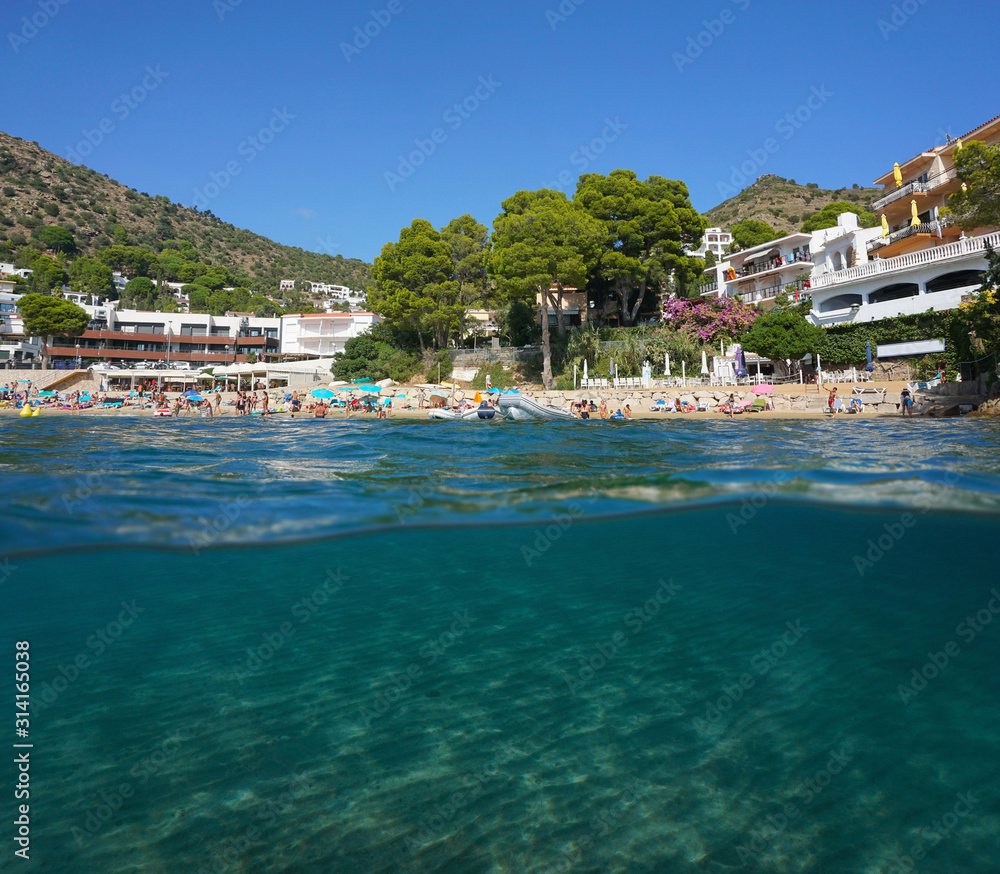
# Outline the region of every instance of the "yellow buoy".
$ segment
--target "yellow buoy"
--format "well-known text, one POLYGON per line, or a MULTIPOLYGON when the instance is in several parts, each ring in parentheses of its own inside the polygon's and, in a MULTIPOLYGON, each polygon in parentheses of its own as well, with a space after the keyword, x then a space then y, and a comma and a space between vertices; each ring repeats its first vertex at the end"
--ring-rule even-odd
POLYGON ((26 404, 22 408, 20 412, 20 417, 30 417, 33 415, 32 410, 30 406, 26 404))
POLYGON ((34 407, 33 406, 31 415, 34 417, 40 416, 41 415, 41 411, 40 407, 34 407))

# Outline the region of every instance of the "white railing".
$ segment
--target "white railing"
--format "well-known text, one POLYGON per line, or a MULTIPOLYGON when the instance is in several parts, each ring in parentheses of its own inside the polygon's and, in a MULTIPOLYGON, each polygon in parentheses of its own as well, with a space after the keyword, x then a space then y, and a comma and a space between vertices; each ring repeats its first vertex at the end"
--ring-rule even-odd
POLYGON ((1000 231, 986 236, 964 238, 948 244, 890 258, 876 259, 867 263, 841 271, 822 275, 812 280, 812 290, 816 290, 859 280, 881 274, 894 272, 967 255, 985 252, 987 245, 995 248, 1000 247, 1000 231))
POLYGON ((878 211, 890 203, 913 194, 924 194, 956 178, 958 173, 954 167, 929 179, 925 182, 912 182, 897 189, 872 203, 872 211, 878 211))

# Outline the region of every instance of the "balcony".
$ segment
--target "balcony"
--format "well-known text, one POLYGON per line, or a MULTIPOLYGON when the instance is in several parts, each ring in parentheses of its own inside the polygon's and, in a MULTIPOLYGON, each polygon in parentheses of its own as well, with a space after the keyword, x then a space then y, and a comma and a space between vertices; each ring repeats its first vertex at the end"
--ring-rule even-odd
POLYGON ((960 239, 954 242, 890 258, 879 258, 864 264, 834 273, 826 274, 812 281, 812 286, 814 291, 819 289, 865 279, 873 276, 922 266, 926 264, 946 261, 972 255, 980 255, 985 253, 987 246, 994 248, 1000 247, 1000 231, 989 235, 960 239))
POLYGON ((711 294, 717 294, 719 289, 718 280, 704 284, 700 288, 700 296, 705 296, 711 294))
POLYGON ((914 226, 909 226, 890 234, 886 237, 870 241, 867 245, 867 251, 869 255, 888 248, 899 241, 918 235, 928 235, 938 232, 942 226, 939 221, 923 222, 914 226))
POLYGON ((915 181, 894 190, 872 203, 872 211, 879 211, 889 204, 900 199, 907 197, 926 194, 957 178, 957 172, 954 167, 930 177, 925 181, 915 181))
POLYGON ((780 294, 787 291, 792 302, 800 302, 812 298, 809 293, 810 280, 800 279, 794 282, 779 283, 773 284, 761 289, 755 289, 744 292, 735 292, 743 303, 752 304, 758 304, 775 299, 780 294))

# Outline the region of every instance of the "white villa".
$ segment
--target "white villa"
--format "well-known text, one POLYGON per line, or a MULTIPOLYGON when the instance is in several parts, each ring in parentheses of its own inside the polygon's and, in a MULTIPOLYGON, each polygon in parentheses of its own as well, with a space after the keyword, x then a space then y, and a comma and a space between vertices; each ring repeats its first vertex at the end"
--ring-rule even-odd
POLYGON ((382 316, 369 312, 292 314, 281 317, 281 351, 283 355, 299 355, 305 357, 331 357, 339 352, 344 352, 346 341, 369 331, 376 324, 382 321, 382 316))

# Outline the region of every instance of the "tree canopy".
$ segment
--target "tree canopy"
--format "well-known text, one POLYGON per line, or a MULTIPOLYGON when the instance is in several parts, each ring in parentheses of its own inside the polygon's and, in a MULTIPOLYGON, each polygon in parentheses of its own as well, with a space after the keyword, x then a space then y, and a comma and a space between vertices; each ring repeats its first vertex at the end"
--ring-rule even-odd
POLYGON ((617 300, 622 324, 633 326, 650 288, 661 291, 673 274, 681 285, 704 269, 704 261, 685 254, 685 247, 693 247, 705 232, 705 221, 691 206, 687 186, 682 182, 654 175, 641 182, 634 171, 618 169, 605 176, 594 173, 580 176, 574 200, 603 225, 605 234, 596 271, 617 300))
POLYGON ((751 328, 739 338, 744 347, 762 356, 778 361, 785 359, 800 359, 808 353, 820 350, 825 340, 825 330, 807 321, 804 315, 796 309, 766 312, 756 318, 751 328))
POLYGON ((455 278, 452 247, 430 223, 423 219, 414 219, 410 226, 401 230, 398 243, 386 243, 373 265, 375 284, 368 294, 369 304, 373 311, 382 315, 396 327, 416 331, 421 349, 425 349, 425 336, 430 334, 437 346, 444 346, 465 310, 459 300, 460 282, 455 278))
POLYGON ((543 382, 548 389, 552 384, 551 351, 547 310, 551 304, 558 315, 561 333, 563 329, 561 299, 565 287, 582 288, 597 261, 607 236, 604 226, 585 211, 580 204, 568 200, 563 192, 543 188, 537 191, 521 191, 501 202, 502 211, 493 222, 492 249, 488 263, 490 273, 497 281, 500 292, 510 300, 516 298, 535 304, 537 298, 542 328, 543 363, 543 382))
POLYGON ((734 242, 738 245, 740 250, 755 247, 779 238, 781 234, 768 224, 762 221, 751 219, 745 219, 733 225, 731 231, 734 242))
POLYGON ((822 229, 836 227, 838 216, 844 213, 855 213, 858 217, 860 227, 867 228, 874 227, 879 224, 879 217, 857 205, 846 202, 834 202, 826 205, 819 211, 808 216, 801 228, 802 232, 808 233, 822 229))
POLYGON ((979 141, 972 141, 954 151, 954 162, 959 177, 965 187, 951 195, 947 206, 961 228, 970 229, 981 227, 993 229, 1000 227, 1000 145, 987 145, 979 141))
POLYGON ((45 338, 42 352, 43 366, 47 366, 48 360, 47 348, 53 336, 77 337, 86 330, 89 320, 89 314, 76 304, 62 298, 35 293, 29 293, 19 299, 18 308, 23 320, 25 335, 45 338))

